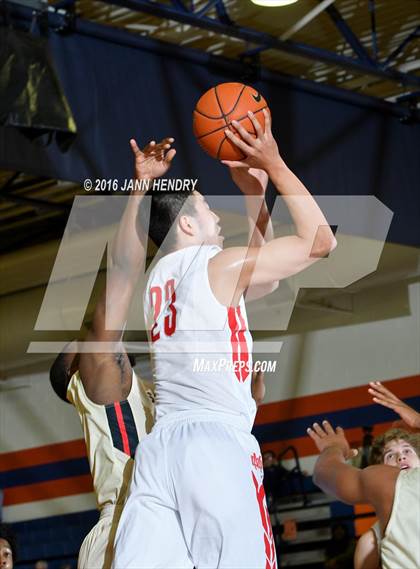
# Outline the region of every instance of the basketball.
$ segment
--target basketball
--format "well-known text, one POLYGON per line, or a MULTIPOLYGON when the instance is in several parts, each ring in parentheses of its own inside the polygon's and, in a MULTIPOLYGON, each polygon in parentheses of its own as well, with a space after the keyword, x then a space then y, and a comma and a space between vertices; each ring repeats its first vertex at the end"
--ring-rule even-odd
POLYGON ((264 131, 265 123, 263 109, 268 107, 266 101, 258 91, 251 87, 240 83, 231 82, 220 84, 208 90, 198 101, 193 114, 193 129, 195 137, 202 148, 211 156, 220 160, 242 160, 246 157, 241 150, 232 143, 226 136, 224 131, 227 127, 238 136, 237 132, 231 124, 232 120, 236 120, 251 134, 256 137, 255 129, 247 113, 252 111, 264 131))

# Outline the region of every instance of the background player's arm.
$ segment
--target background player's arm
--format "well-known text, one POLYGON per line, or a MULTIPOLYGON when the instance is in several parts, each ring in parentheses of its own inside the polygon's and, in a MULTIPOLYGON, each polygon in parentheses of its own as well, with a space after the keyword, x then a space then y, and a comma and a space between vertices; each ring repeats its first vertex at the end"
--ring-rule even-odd
POLYGON ((377 540, 375 533, 371 528, 360 537, 357 543, 354 556, 354 569, 380 569, 380 559, 377 540))
MULTIPOLYGON (((133 191, 129 197, 114 240, 111 247, 111 262, 107 272, 106 288, 102 293, 94 312, 92 325, 88 332, 86 340, 90 342, 108 342, 107 351, 102 353, 89 352, 81 354, 79 368, 84 387, 89 398, 96 403, 105 404, 125 398, 131 386, 131 367, 121 342, 127 315, 141 268, 142 269, 146 253, 146 239, 138 236, 136 225, 136 219, 139 205, 144 196, 142 192, 133 191)), ((133 138, 130 142, 135 158, 135 175, 137 179, 154 179, 166 173, 175 154, 175 149, 169 149, 174 139, 165 139, 157 145, 153 140, 141 152, 133 138)))
POLYGON ((237 301, 248 287, 270 283, 289 277, 301 271, 329 253, 336 247, 336 241, 327 221, 316 202, 300 180, 289 169, 280 156, 277 145, 271 132, 271 124, 269 114, 264 109, 265 119, 265 132, 251 113, 250 117, 258 137, 254 139, 239 123, 232 121, 241 138, 226 129, 226 136, 248 157, 241 162, 223 161, 232 168, 249 167, 265 169, 278 192, 284 199, 295 225, 296 235, 277 238, 259 248, 244 249, 240 247, 227 249, 212 258, 209 264, 209 273, 212 284, 218 279, 218 284, 214 287, 216 294, 223 303, 237 301))
POLYGON ((314 483, 327 493, 348 504, 371 503, 375 509, 382 528, 386 528, 392 509, 396 480, 400 472, 398 468, 382 465, 371 466, 362 470, 346 464, 346 460, 358 452, 351 449, 342 429, 338 426, 335 432, 328 421, 323 421, 322 426, 316 423, 307 431, 321 453, 315 466, 313 477, 314 483))
POLYGON ((405 403, 379 382, 370 382, 370 387, 368 390, 372 397, 374 402, 391 409, 397 413, 405 424, 412 429, 420 430, 420 413, 405 403))
POLYGON ((255 401, 257 406, 261 404, 265 396, 266 389, 264 381, 264 372, 260 371, 254 371, 252 374, 251 386, 251 390, 252 396, 255 401))

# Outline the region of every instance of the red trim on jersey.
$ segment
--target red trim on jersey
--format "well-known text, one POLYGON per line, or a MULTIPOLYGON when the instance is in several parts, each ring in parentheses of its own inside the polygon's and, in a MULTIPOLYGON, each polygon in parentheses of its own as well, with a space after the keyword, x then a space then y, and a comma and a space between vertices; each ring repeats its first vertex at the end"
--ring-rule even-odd
POLYGON ((249 374, 249 359, 248 346, 246 341, 245 332, 247 329, 241 313, 240 306, 235 307, 228 307, 228 321, 231 334, 232 358, 235 370, 235 374, 238 380, 244 382, 247 378, 249 374))
MULTIPOLYGON (((236 312, 234 307, 228 307, 228 320, 229 326, 231 333, 232 359, 234 366, 236 366, 238 361, 238 341, 236 329, 237 327, 236 312)), ((235 369, 235 374, 240 381, 240 376, 238 370, 235 369)))
POLYGON ((253 472, 251 472, 253 481, 255 488, 264 534, 264 540, 266 559, 266 564, 265 569, 277 569, 277 565, 275 545, 274 539, 272 531, 270 518, 266 503, 264 488, 263 484, 259 484, 253 472))
POLYGON ((242 316, 240 306, 237 306, 237 315, 239 319, 240 323, 239 335, 239 339, 241 351, 240 356, 241 362, 244 362, 244 367, 240 368, 242 382, 246 381, 249 374, 249 356, 247 344, 245 334, 246 329, 246 325, 244 320, 242 316))
POLYGON ((120 431, 123 444, 123 449, 125 454, 131 457, 131 452, 126 428, 120 404, 119 402, 115 402, 114 405, 115 410, 118 424, 120 431))

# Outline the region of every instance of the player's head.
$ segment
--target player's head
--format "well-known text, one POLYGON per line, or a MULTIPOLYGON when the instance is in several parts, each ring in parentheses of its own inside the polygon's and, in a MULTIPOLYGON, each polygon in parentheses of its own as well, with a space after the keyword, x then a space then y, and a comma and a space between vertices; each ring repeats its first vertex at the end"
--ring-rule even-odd
POLYGON ((383 464, 397 467, 401 469, 406 469, 420 467, 420 435, 403 430, 394 428, 387 431, 382 435, 375 438, 373 442, 370 460, 371 464, 383 464))
POLYGON ((71 377, 77 370, 79 358, 79 354, 72 350, 76 349, 76 343, 72 343, 67 346, 65 350, 57 356, 50 369, 50 382, 52 387, 55 392, 63 401, 68 402, 67 397, 67 389, 71 377))
POLYGON ((223 239, 220 234, 219 218, 209 207, 204 197, 197 191, 192 192, 184 190, 163 192, 150 189, 145 195, 151 197, 150 216, 150 223, 148 217, 148 208, 140 204, 137 220, 138 227, 143 234, 148 226, 148 234, 157 247, 166 253, 191 245, 202 244, 214 244, 221 245, 223 239))
POLYGON ((13 533, 9 527, 5 524, 0 524, 0 569, 12 569, 16 560, 16 542, 15 537, 13 533))

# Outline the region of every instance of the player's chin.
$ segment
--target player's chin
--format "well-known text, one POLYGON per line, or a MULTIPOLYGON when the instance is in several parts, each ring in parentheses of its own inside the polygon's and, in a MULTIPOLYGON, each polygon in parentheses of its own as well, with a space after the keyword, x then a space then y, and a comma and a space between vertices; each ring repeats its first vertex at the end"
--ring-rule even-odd
POLYGON ((217 237, 217 244, 221 247, 223 247, 223 243, 225 238, 223 237, 225 236, 219 235, 217 237))

